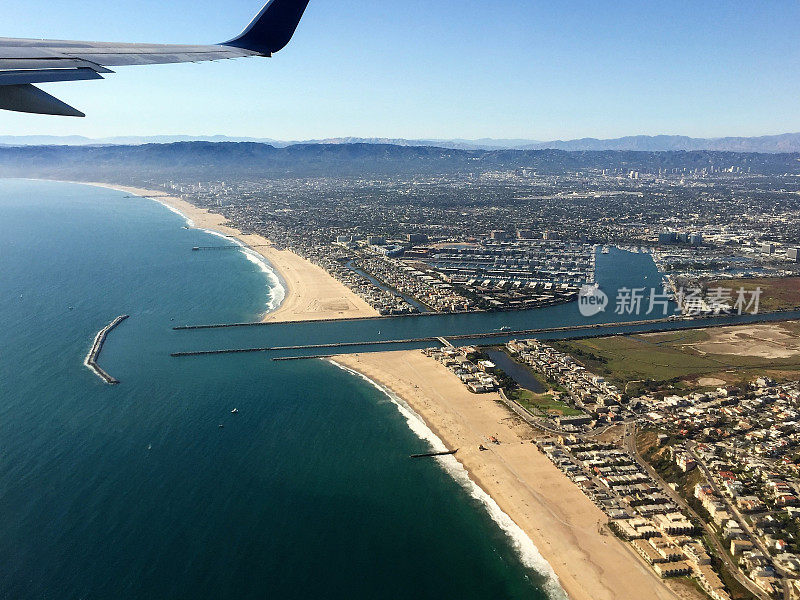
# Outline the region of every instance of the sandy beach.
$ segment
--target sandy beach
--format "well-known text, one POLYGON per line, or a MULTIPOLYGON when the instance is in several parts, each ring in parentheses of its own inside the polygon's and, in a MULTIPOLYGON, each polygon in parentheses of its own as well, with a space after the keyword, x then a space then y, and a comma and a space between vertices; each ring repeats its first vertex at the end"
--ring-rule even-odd
MULTIPOLYGON (((530 442, 535 435, 528 426, 501 404, 496 394, 472 395, 446 367, 416 351, 339 356, 334 359, 339 364, 359 372, 397 394, 416 412, 449 448, 460 448, 457 457, 471 477, 530 538, 553 569, 571 600, 664 600, 697 599, 701 597, 693 588, 673 583, 666 585, 626 546, 608 531, 604 514, 530 442), (488 443, 490 434, 502 441, 499 446, 488 443), (490 449, 482 453, 477 449, 482 443, 490 449)), ((244 233, 228 225, 224 217, 161 192, 108 184, 92 184, 152 198, 180 212, 193 221, 195 227, 213 230, 236 238, 263 256, 281 276, 287 289, 286 298, 277 310, 266 315, 264 321, 306 321, 377 316, 375 310, 323 270, 289 251, 278 251, 262 236, 244 233)))
POLYGON ((264 322, 287 322, 361 318, 378 316, 378 312, 343 284, 332 278, 325 270, 290 251, 276 249, 268 239, 256 234, 247 234, 227 224, 227 219, 223 216, 198 207, 180 198, 171 196, 163 192, 112 184, 88 182, 74 182, 117 190, 138 196, 149 197, 180 212, 192 221, 195 228, 212 230, 237 239, 265 258, 280 276, 286 288, 285 299, 277 310, 264 314, 264 322))
POLYGON ((334 359, 339 364, 359 372, 397 394, 417 413, 449 448, 460 448, 456 457, 468 471, 471 477, 528 535, 557 574, 562 586, 572 600, 675 600, 679 598, 702 598, 695 590, 677 583, 666 584, 625 545, 608 531, 604 514, 529 441, 534 437, 531 429, 499 402, 498 394, 473 395, 445 367, 418 351, 394 352, 339 356, 334 359), (491 434, 502 442, 499 446, 487 442, 491 434), (484 444, 490 450, 478 451, 478 444, 484 444))

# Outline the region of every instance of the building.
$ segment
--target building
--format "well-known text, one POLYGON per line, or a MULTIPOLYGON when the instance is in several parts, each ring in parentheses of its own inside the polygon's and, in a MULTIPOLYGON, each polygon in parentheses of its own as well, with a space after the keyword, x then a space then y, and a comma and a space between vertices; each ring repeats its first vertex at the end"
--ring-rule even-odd
POLYGON ((675 244, 677 241, 677 234, 674 232, 661 232, 658 237, 658 244, 675 244))
POLYGON ((663 578, 687 576, 692 573, 691 567, 685 562, 671 562, 667 563, 657 563, 654 565, 654 569, 659 576, 663 578))
POLYGON ((795 247, 787 249, 787 258, 793 262, 800 263, 800 247, 795 247))
POLYGON ((422 244, 427 243, 428 239, 428 235, 416 233, 418 234, 407 234, 406 239, 411 244, 422 244))
POLYGON ((703 237, 701 233, 694 233, 689 236, 689 243, 694 246, 699 246, 703 244, 703 237))
POLYGON ((518 239, 525 240, 530 240, 534 239, 535 233, 531 230, 528 229, 518 230, 517 235, 518 239))
POLYGON ((386 244, 386 241, 384 237, 375 235, 367 236, 367 243, 370 245, 381 246, 386 244))
POLYGON ((680 513, 671 513, 669 514, 658 514, 654 516, 655 525, 664 533, 668 535, 684 535, 693 533, 694 527, 692 523, 680 513))
POLYGON ((490 232, 490 239, 497 241, 505 241, 508 237, 506 232, 501 230, 494 230, 490 232))
POLYGON ((761 250, 762 254, 769 255, 771 255, 775 253, 775 244, 770 242, 767 242, 762 244, 761 250))
POLYGON ((574 416, 564 416, 558 417, 558 422, 560 426, 570 425, 575 426, 588 425, 592 420, 589 415, 578 415, 574 416))

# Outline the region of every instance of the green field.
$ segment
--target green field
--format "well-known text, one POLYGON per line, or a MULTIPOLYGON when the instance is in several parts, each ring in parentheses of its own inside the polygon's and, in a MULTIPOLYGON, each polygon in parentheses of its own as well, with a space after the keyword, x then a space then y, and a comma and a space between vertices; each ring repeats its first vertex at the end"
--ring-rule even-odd
MULTIPOLYGON (((620 336, 552 343, 558 350, 571 355, 593 372, 611 379, 623 392, 633 396, 649 391, 661 393, 680 392, 704 388, 697 380, 703 378, 717 379, 729 384, 745 383, 763 375, 783 380, 800 378, 800 352, 788 358, 768 358, 756 356, 702 352, 691 345, 715 340, 724 335, 729 336, 738 329, 732 327, 723 329, 687 330, 655 334, 620 336)), ((779 323, 785 337, 795 336, 795 344, 800 338, 800 323, 779 323)), ((740 344, 743 354, 747 354, 747 348, 762 341, 745 339, 734 343, 740 344)))
POLYGON ((759 304, 759 312, 767 312, 779 310, 794 309, 800 307, 800 278, 796 277, 779 278, 773 277, 771 278, 734 279, 715 280, 704 282, 703 286, 707 288, 725 288, 733 290, 734 299, 739 289, 743 288, 751 293, 759 287, 762 291, 759 304))
POLYGON ((539 414, 550 415, 554 413, 564 416, 573 416, 583 414, 583 413, 554 398, 552 393, 537 394, 525 389, 520 388, 507 393, 508 397, 517 402, 526 409, 535 414, 539 414))

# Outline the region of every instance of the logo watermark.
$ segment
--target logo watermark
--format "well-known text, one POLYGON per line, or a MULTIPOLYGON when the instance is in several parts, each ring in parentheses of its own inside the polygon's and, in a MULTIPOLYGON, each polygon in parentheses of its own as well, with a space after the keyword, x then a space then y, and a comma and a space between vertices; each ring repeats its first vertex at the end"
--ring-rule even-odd
MULTIPOLYGON (((630 288, 624 287, 616 290, 614 314, 622 315, 667 316, 671 314, 681 314, 687 316, 731 314, 758 314, 762 292, 760 286, 752 290, 717 287, 705 289, 699 288, 679 288, 673 291, 668 288, 630 288)), ((596 285, 585 285, 580 290, 578 296, 578 307, 582 316, 589 318, 606 311, 609 306, 609 296, 596 285)))
POLYGON ((578 303, 581 314, 585 317, 591 317, 605 311, 609 301, 608 297, 598 286, 590 285, 584 285, 580 290, 578 296, 578 303))

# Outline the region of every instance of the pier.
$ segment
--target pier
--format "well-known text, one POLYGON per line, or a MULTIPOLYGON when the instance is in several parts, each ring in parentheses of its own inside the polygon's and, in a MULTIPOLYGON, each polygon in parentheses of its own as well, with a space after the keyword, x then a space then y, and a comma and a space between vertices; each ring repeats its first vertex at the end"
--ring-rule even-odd
POLYGON ((439 339, 435 337, 425 337, 405 339, 372 341, 346 342, 322 344, 264 347, 260 347, 236 349, 227 349, 198 351, 176 352, 171 354, 172 357, 202 356, 207 355, 233 354, 267 352, 274 351, 292 351, 318 349, 335 349, 364 346, 374 346, 429 342, 434 344, 439 339))
POLYGON ((270 247, 272 246, 268 244, 252 245, 241 246, 243 245, 233 244, 235 245, 215 246, 198 246, 192 247, 192 251, 210 251, 233 250, 240 250, 248 248, 270 247))
POLYGON ((450 450, 438 452, 434 452, 419 454, 410 455, 410 459, 429 458, 453 455, 457 453, 458 449, 450 450))
POLYGON ((85 359, 84 364, 106 383, 112 385, 116 385, 121 382, 110 375, 98 365, 97 361, 101 351, 109 333, 125 320, 129 318, 129 315, 120 315, 114 319, 111 323, 99 331, 95 337, 91 348, 85 359))

